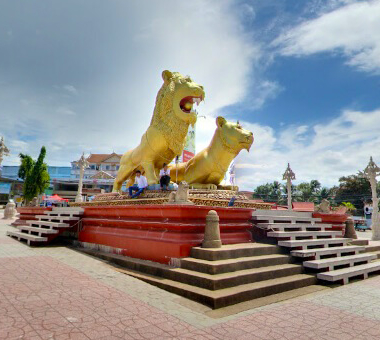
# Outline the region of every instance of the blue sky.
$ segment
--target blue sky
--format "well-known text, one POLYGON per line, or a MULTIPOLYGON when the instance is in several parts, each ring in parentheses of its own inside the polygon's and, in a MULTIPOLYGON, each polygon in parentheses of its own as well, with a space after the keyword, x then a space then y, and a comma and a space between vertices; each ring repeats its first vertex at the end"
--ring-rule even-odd
POLYGON ((36 156, 42 144, 48 148, 48 163, 52 165, 68 165, 83 153, 124 152, 136 145, 149 124, 156 94, 162 82, 161 71, 167 69, 191 75, 194 80, 205 87, 206 101, 199 106, 199 113, 207 117, 199 120, 197 126, 197 151, 209 144, 215 127, 215 117, 222 115, 231 120, 238 120, 254 133, 255 141, 250 153, 243 150, 237 159, 237 184, 247 191, 262 183, 279 180, 289 161, 299 182, 317 179, 328 187, 337 183, 340 176, 352 174, 365 167, 371 154, 380 163, 380 0, 363 1, 345 0, 244 0, 195 0, 191 2, 179 0, 106 1, 74 0, 43 2, 36 0, 0 0, 0 130, 13 154, 4 160, 3 165, 17 165, 19 152, 26 152, 36 156))

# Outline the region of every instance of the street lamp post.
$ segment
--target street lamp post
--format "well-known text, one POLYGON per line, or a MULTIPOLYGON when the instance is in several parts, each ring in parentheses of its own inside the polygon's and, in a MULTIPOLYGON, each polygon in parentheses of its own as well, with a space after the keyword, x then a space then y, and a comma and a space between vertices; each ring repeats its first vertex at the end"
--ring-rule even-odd
POLYGON ((284 174, 283 175, 283 180, 286 180, 287 182, 287 193, 288 209, 291 210, 292 210, 292 197, 291 190, 292 180, 295 180, 295 174, 290 167, 289 163, 288 162, 288 166, 284 174))
POLYGON ((359 172, 360 176, 368 179, 371 185, 373 209, 372 216, 372 240, 380 240, 380 228, 379 213, 378 204, 377 189, 376 191, 377 186, 377 182, 376 178, 380 173, 380 169, 373 160, 371 155, 368 165, 364 170, 365 171, 359 172))
POLYGON ((4 143, 4 139, 5 138, 1 137, 0 144, 0 177, 1 175, 1 167, 2 161, 4 156, 8 156, 10 151, 6 146, 4 143))
POLYGON ((82 192, 83 180, 84 169, 88 167, 89 165, 89 163, 87 159, 85 157, 83 152, 81 158, 77 161, 73 163, 80 168, 80 174, 78 186, 78 191, 75 200, 75 202, 83 202, 82 192))

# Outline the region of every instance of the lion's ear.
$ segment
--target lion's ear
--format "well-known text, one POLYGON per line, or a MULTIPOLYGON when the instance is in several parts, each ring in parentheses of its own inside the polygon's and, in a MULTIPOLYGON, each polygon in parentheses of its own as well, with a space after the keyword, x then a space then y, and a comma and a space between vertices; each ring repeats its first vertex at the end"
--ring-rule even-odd
POLYGON ((226 123, 226 119, 220 116, 216 118, 216 125, 220 128, 226 123))
POLYGON ((164 70, 162 73, 162 77, 165 83, 169 82, 169 81, 172 77, 173 73, 168 70, 164 70))

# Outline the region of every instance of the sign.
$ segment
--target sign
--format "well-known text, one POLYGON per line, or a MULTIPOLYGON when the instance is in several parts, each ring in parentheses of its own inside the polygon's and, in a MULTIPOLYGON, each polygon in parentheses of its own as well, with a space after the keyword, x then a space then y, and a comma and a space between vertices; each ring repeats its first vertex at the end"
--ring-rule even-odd
POLYGON ((45 189, 44 193, 48 196, 54 195, 53 194, 53 189, 49 188, 45 189))
POLYGON ((187 162, 189 160, 194 157, 194 153, 184 150, 182 156, 182 162, 187 162))
POLYGON ((184 149, 181 157, 180 162, 186 162, 192 158, 195 154, 195 127, 190 126, 186 137, 184 149))
POLYGON ((0 182, 0 194, 9 194, 11 189, 11 183, 9 182, 0 182))

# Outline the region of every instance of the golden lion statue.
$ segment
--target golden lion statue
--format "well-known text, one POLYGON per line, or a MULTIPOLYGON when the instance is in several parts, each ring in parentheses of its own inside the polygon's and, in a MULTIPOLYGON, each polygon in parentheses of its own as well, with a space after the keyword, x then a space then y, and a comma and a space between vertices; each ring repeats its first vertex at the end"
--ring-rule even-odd
POLYGON ((177 183, 185 181, 189 184, 191 188, 198 189, 217 189, 238 190, 237 187, 220 185, 231 162, 238 154, 242 149, 246 149, 248 153, 253 142, 253 133, 242 128, 239 123, 234 123, 226 121, 223 117, 217 117, 216 122, 217 128, 209 146, 195 155, 192 159, 185 163, 181 163, 177 165, 170 165, 171 173, 171 179, 177 183))
POLYGON ((192 81, 190 77, 184 76, 177 72, 171 72, 166 70, 161 74, 164 82, 157 95, 153 116, 149 127, 142 137, 139 145, 134 149, 127 152, 122 156, 118 173, 113 186, 113 192, 120 191, 123 182, 128 179, 132 182, 134 180, 135 170, 140 169, 145 175, 149 185, 158 183, 157 177, 159 170, 163 167, 163 163, 170 163, 176 156, 181 154, 183 149, 185 140, 188 130, 190 124, 194 125, 198 116, 192 109, 193 102, 198 104, 205 98, 205 93, 202 86, 192 81))

